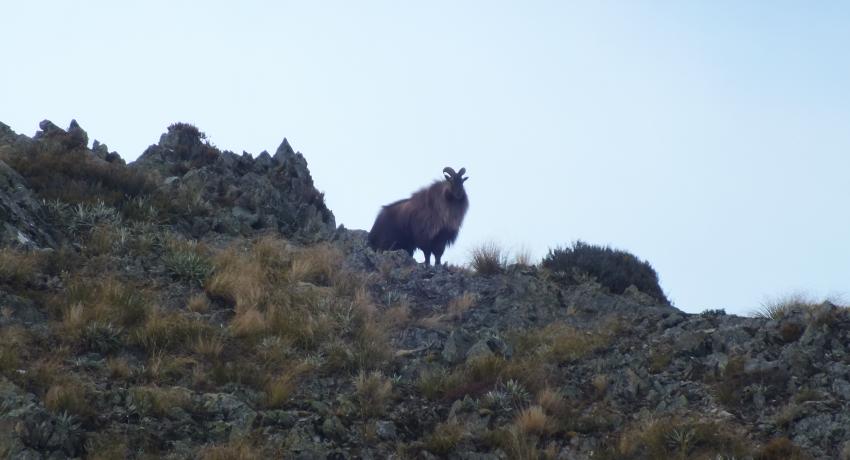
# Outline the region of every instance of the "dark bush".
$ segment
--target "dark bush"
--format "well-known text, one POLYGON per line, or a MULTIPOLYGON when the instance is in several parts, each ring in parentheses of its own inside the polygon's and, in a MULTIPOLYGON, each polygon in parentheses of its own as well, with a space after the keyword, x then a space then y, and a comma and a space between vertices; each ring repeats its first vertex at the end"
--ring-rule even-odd
POLYGON ((660 287, 657 274, 650 264, 625 251, 588 244, 581 241, 577 241, 570 247, 551 249, 542 262, 542 266, 556 274, 560 280, 570 284, 578 284, 582 276, 591 276, 612 292, 618 294, 623 294, 629 286, 633 285, 642 292, 669 305, 668 300, 660 287))

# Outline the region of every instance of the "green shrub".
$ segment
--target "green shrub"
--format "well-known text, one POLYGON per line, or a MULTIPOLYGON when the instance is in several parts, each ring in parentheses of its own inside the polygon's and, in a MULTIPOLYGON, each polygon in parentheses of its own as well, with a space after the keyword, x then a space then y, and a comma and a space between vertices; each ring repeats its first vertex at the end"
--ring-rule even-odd
POLYGON ((583 276, 591 276, 613 293, 622 295, 629 286, 633 285, 642 292, 664 303, 670 304, 660 286, 657 274, 650 264, 627 252, 607 247, 592 245, 581 241, 577 241, 570 247, 551 249, 542 262, 543 267, 555 273, 561 281, 571 284, 578 284, 583 276))
POLYGON ((194 251, 186 250, 178 250, 167 253, 163 258, 166 270, 172 277, 202 286, 213 269, 211 261, 206 257, 194 251))

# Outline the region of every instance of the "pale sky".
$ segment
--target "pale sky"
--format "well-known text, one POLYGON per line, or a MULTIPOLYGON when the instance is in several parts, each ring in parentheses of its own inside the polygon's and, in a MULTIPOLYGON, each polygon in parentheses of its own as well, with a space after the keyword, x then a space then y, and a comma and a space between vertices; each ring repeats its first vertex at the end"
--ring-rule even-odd
POLYGON ((341 225, 368 230, 380 206, 402 197, 440 177, 443 166, 467 167, 470 209, 457 243, 443 258, 450 263, 466 263, 471 248, 489 240, 542 257, 548 249, 578 239, 628 250, 653 264, 669 297, 685 312, 719 307, 735 313, 751 313, 767 298, 803 290, 818 298, 850 294, 850 191, 850 3, 834 1, 618 1, 554 2, 438 1, 170 2, 52 1, 4 3, 0 20, 0 42, 3 46, 0 80, 0 119, 19 133, 32 135, 43 118, 66 128, 71 119, 130 162, 175 121, 195 123, 220 149, 274 152, 284 137, 306 157, 316 184, 341 225))

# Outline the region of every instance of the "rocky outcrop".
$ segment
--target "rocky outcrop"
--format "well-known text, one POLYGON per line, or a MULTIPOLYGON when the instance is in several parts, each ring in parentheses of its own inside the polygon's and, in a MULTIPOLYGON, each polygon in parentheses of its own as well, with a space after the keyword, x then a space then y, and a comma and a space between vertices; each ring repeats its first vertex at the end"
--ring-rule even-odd
POLYGON ((7 246, 20 246, 34 248, 52 246, 56 243, 50 234, 40 201, 27 187, 24 179, 0 159, 0 247, 7 246))
POLYGON ((323 194, 316 190, 303 155, 294 151, 285 138, 273 157, 264 151, 254 158, 248 153, 238 155, 228 151, 221 152, 205 140, 205 136, 192 125, 174 124, 161 138, 159 143, 148 148, 130 167, 156 174, 161 178, 163 191, 170 196, 183 197, 186 202, 186 217, 180 220, 183 229, 196 237, 212 232, 234 235, 245 235, 260 231, 276 231, 289 238, 304 242, 329 238, 335 227, 334 215, 325 205, 323 194))
POLYGON ((0 458, 118 457, 211 458, 217 457, 491 459, 518 458, 850 458, 850 309, 830 303, 792 306, 765 317, 740 317, 717 310, 690 315, 632 284, 616 291, 583 271, 567 281, 558 272, 539 266, 512 265, 488 276, 460 266, 425 268, 402 251, 377 253, 368 248, 366 231, 334 228, 334 219, 312 181, 305 159, 284 141, 273 156, 263 152, 255 158, 217 150, 195 126, 175 124, 130 167, 98 140, 88 149, 88 135, 74 121, 66 131, 45 120, 32 140, 0 124, 0 155, 38 155, 39 162, 63 158, 62 168, 42 168, 51 179, 57 170, 86 164, 74 171, 78 186, 91 173, 101 186, 112 173, 126 174, 103 188, 81 189, 73 206, 54 196, 46 205, 22 175, 0 160, 0 300, 0 458), (154 177, 157 186, 121 187, 124 178, 154 177), (246 269, 244 278, 235 272, 211 282, 230 262, 246 269), (119 191, 109 204, 92 198, 91 192, 119 191), (285 239, 254 238, 279 232, 285 239), (59 242, 52 227, 65 228, 59 242))

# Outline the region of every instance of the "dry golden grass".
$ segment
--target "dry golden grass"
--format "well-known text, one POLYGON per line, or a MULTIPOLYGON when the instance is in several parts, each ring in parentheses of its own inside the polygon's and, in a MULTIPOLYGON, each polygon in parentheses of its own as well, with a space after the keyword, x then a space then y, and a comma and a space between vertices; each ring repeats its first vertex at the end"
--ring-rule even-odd
POLYGON ((284 407, 294 393, 297 387, 295 379, 290 375, 285 375, 272 379, 266 386, 266 406, 269 408, 280 408, 284 407))
POLYGON ((493 275, 501 273, 506 269, 507 259, 502 249, 496 242, 486 242, 471 250, 471 260, 470 265, 477 273, 485 275, 493 275))
POLYGON ((153 383, 174 382, 178 381, 184 377, 193 373, 193 371, 199 367, 197 361, 190 357, 163 353, 164 352, 154 352, 149 359, 144 369, 143 376, 153 383))
POLYGON ((566 401, 563 396, 557 391, 549 387, 546 387, 537 394, 537 404, 549 415, 558 418, 562 417, 567 412, 568 408, 566 401))
POLYGON ((119 230, 114 225, 106 224, 100 224, 91 229, 90 233, 86 236, 82 252, 84 256, 90 258, 111 253, 116 246, 120 244, 119 230))
POLYGON ((557 458, 558 449, 556 445, 551 444, 545 449, 541 450, 538 446, 540 436, 533 434, 521 432, 518 427, 514 424, 506 428, 496 430, 489 435, 490 443, 500 447, 506 452, 508 458, 515 460, 551 460, 557 458))
POLYGON ((23 386, 26 386, 28 390, 38 394, 43 394, 47 392, 50 387, 56 383, 61 383, 66 377, 66 372, 63 366, 63 359, 67 357, 68 353, 66 348, 60 348, 50 355, 35 359, 28 367, 26 362, 19 363, 27 372, 16 377, 21 377, 23 386))
POLYGON ((465 293, 449 302, 446 310, 450 320, 458 319, 475 304, 477 300, 477 296, 470 292, 465 292, 465 293))
POLYGON ((400 303, 391 306, 382 313, 381 316, 385 325, 393 330, 398 330, 403 329, 410 324, 411 318, 411 309, 407 303, 400 303))
POLYGON ((424 443, 424 447, 430 452, 439 455, 444 456, 454 451, 456 447, 463 438, 466 433, 465 428, 455 421, 451 421, 438 424, 430 435, 426 436, 424 443))
POLYGON ((209 310, 210 303, 209 299, 205 293, 198 293, 189 298, 187 304, 187 310, 197 313, 203 313, 209 310))
POLYGON ((781 319, 793 311, 797 311, 808 312, 818 304, 808 295, 802 292, 795 292, 786 295, 770 299, 766 299, 762 304, 760 309, 752 314, 759 317, 777 320, 781 319))
POLYGON ((212 335, 210 336, 201 336, 196 339, 192 345, 192 350, 207 360, 215 360, 220 356, 224 348, 224 339, 218 335, 212 335))
POLYGON ((592 385, 596 393, 596 396, 600 398, 604 396, 607 391, 609 384, 609 378, 607 374, 596 374, 592 379, 592 385))
POLYGON ((526 247, 521 247, 515 251, 513 259, 513 263, 518 266, 523 267, 528 267, 533 266, 531 251, 526 247))
POLYGON ((197 454, 197 458, 201 460, 256 460, 266 458, 262 451, 254 447, 247 440, 236 440, 223 445, 206 446, 200 449, 197 454))
POLYGON ((340 272, 343 260, 343 256, 339 249, 327 243, 322 243, 316 245, 299 249, 293 254, 292 266, 289 275, 291 280, 295 282, 307 282, 322 286, 331 286, 335 281, 336 275, 340 272))
POLYGON ((129 457, 129 453, 124 436, 112 435, 109 434, 101 435, 94 434, 88 438, 85 458, 89 460, 123 460, 129 457))
POLYGON ((302 361, 292 365, 279 375, 268 382, 265 387, 266 397, 266 406, 269 408, 279 408, 284 407, 296 390, 300 381, 316 368, 309 362, 302 361))
POLYGON ((185 388, 179 387, 173 387, 167 388, 155 386, 139 386, 130 389, 130 397, 139 411, 147 415, 152 415, 160 417, 165 416, 171 408, 178 407, 185 410, 189 408, 191 404, 191 392, 185 388))
POLYGON ((132 338, 133 342, 150 352, 161 350, 172 350, 185 347, 201 337, 213 335, 212 326, 198 319, 179 312, 167 312, 156 309, 151 309, 144 324, 139 328, 135 329, 132 338))
POLYGON ((803 450, 794 444, 791 440, 786 437, 779 437, 771 440, 757 451, 755 458, 758 460, 806 460, 810 458, 803 450))
POLYGON ((11 248, 2 248, 0 251, 0 284, 5 283, 13 285, 22 285, 33 281, 36 275, 42 268, 44 262, 44 258, 41 254, 34 252, 28 252, 11 248))
POLYGON ((578 329, 563 323, 554 323, 543 328, 520 331, 513 334, 512 340, 522 356, 537 355, 554 363, 565 363, 581 359, 609 344, 612 338, 616 334, 616 330, 606 325, 602 330, 591 331, 578 329))
POLYGON ((121 380, 125 380, 133 373, 126 359, 124 358, 116 358, 114 357, 107 360, 107 369, 111 378, 121 380))
POLYGON ((91 407, 87 400, 87 396, 90 392, 87 387, 75 379, 71 378, 64 378, 50 386, 44 398, 44 404, 47 409, 55 413, 65 412, 82 417, 86 417, 91 415, 92 411, 91 407))
POLYGON ((446 307, 446 312, 429 316, 421 319, 417 322, 420 326, 430 329, 446 329, 450 322, 461 319, 464 313, 474 306, 478 299, 474 293, 466 292, 460 296, 451 300, 446 307))
POLYGON ((80 276, 70 280, 65 291, 55 296, 48 302, 48 306, 60 319, 61 336, 73 341, 79 338, 86 325, 96 322, 114 325, 125 328, 134 328, 145 322, 151 309, 146 293, 115 278, 109 277, 95 281, 80 276))
POLYGON ((206 287, 207 294, 214 298, 220 298, 235 306, 237 313, 246 309, 259 307, 264 297, 267 293, 267 286, 268 282, 264 268, 260 260, 255 258, 249 253, 235 246, 231 247, 217 254, 213 259, 215 270, 213 275, 207 280, 206 287))
POLYGON ((287 269, 292 263, 292 250, 286 241, 275 236, 265 235, 254 241, 251 248, 251 252, 254 258, 264 267, 273 272, 281 272, 287 269))
POLYGON ((268 325, 264 314, 255 307, 248 307, 237 312, 230 324, 230 330, 234 336, 244 338, 252 337, 256 338, 265 333, 268 329, 268 325))
POLYGON ((514 421, 514 424, 519 432, 525 434, 532 434, 541 435, 551 432, 552 424, 550 419, 546 414, 541 406, 535 405, 524 409, 519 413, 514 421))
POLYGON ((354 380, 355 394, 360 407, 361 413, 365 416, 375 416, 382 415, 386 409, 386 405, 388 404, 393 393, 391 380, 379 371, 375 371, 368 373, 361 370, 354 380))
POLYGON ((735 432, 734 428, 722 425, 716 422, 692 419, 666 418, 664 419, 652 419, 640 421, 626 428, 622 433, 614 451, 610 452, 611 458, 715 458, 719 457, 752 458, 752 453, 749 447, 752 443, 735 432))

